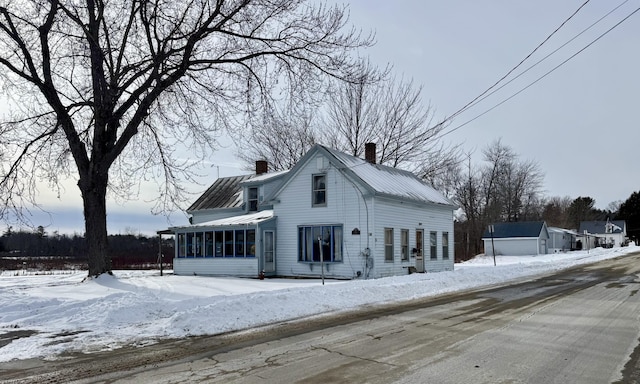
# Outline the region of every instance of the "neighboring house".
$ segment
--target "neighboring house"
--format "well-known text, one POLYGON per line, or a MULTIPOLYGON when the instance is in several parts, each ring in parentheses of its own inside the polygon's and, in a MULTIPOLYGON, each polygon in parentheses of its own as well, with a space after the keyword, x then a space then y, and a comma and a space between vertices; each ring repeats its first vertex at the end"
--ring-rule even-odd
POLYGON ((578 233, 582 235, 582 234, 586 233, 596 241, 592 246, 617 247, 624 245, 627 239, 626 226, 626 222, 623 220, 617 220, 611 221, 607 219, 606 221, 584 221, 580 223, 580 227, 578 233))
POLYGON ((495 255, 536 255, 548 253, 548 242, 550 238, 546 223, 543 221, 536 222, 516 222, 496 223, 492 225, 493 229, 492 235, 487 228, 482 238, 486 255, 493 255, 495 245, 495 255))
POLYGON ((576 248, 577 233, 574 231, 562 228, 554 227, 548 227, 549 239, 547 243, 547 248, 549 253, 554 253, 570 251, 576 248))
POLYGON ((262 273, 268 276, 318 277, 322 275, 333 278, 371 278, 407 274, 409 270, 433 272, 453 269, 453 218, 454 204, 410 172, 375 164, 375 145, 367 144, 367 161, 320 145, 313 146, 290 171, 266 173, 266 162, 256 162, 257 174, 218 179, 187 211, 191 216, 191 225, 170 228, 176 235, 176 253, 173 264, 175 274, 225 275, 254 277, 262 273))

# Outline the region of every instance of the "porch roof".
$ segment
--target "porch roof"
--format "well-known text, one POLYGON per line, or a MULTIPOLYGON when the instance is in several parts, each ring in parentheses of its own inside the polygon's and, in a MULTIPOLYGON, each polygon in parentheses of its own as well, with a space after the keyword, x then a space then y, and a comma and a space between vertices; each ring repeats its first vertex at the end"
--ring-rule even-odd
POLYGON ((183 229, 203 227, 235 226, 240 225, 254 225, 274 218, 274 214, 273 210, 265 210, 261 211, 220 219, 184 226, 170 228, 173 229, 183 229))

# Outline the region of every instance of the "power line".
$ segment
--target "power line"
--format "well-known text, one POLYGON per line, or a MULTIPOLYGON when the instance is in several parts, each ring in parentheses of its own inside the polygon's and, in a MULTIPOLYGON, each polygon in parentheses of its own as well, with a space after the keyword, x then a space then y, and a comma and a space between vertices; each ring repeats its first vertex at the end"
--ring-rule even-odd
POLYGON ((461 113, 476 105, 497 92, 519 78, 526 73, 569 44, 603 20, 630 0, 625 0, 606 14, 597 20, 560 46, 533 64, 499 87, 488 93, 482 97, 479 96, 474 99, 475 101, 468 103, 464 110, 461 110, 460 114, 461 113))
POLYGON ((591 0, 587 0, 581 5, 549 35, 532 51, 514 67, 487 89, 464 106, 445 119, 445 120, 439 124, 443 124, 447 121, 451 120, 469 108, 479 99, 495 87, 505 79, 518 68, 527 60, 553 36, 568 22, 591 0))
POLYGON ((492 107, 469 120, 441 134, 438 138, 441 138, 463 127, 481 117, 505 103, 526 90, 553 72, 584 51, 603 37, 616 28, 640 10, 640 6, 632 12, 588 44, 547 72, 515 93, 500 102, 492 107))

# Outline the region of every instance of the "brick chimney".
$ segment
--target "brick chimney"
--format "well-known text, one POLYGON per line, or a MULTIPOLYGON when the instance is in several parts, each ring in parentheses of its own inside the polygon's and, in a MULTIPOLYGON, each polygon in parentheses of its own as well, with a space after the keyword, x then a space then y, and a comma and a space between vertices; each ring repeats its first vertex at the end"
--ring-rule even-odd
POLYGON ((365 143, 365 160, 370 163, 372 164, 376 164, 376 144, 374 143, 365 143))
POLYGON ((255 163, 255 171, 256 175, 260 175, 268 172, 268 164, 266 160, 257 160, 255 163))

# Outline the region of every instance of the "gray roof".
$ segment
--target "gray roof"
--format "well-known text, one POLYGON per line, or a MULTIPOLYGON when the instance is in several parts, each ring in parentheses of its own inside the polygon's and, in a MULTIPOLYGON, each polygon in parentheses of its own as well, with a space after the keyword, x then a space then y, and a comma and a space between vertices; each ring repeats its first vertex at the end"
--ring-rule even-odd
MULTIPOLYGON (((513 222, 497 223, 493 224, 494 228, 493 238, 538 238, 546 225, 544 221, 537 221, 535 222, 513 222)), ((491 238, 488 228, 483 234, 483 238, 491 238)))
POLYGON ((373 193, 377 196, 383 196, 403 200, 411 200, 421 202, 426 202, 454 207, 454 203, 439 192, 427 184, 411 172, 378 164, 372 164, 362 159, 321 145, 316 143, 300 160, 292 169, 280 185, 269 198, 272 200, 305 163, 317 152, 322 152, 344 173, 359 181, 373 193))
MULTIPOLYGON (((589 233, 594 234, 602 234, 607 233, 605 229, 607 221, 584 221, 580 223, 579 233, 582 234, 585 230, 589 233)), ((611 233, 623 233, 624 230, 625 232, 626 224, 624 220, 614 220, 609 222, 613 225, 611 233)))
POLYGON ((452 201, 430 186, 411 172, 387 166, 377 164, 373 164, 363 159, 326 147, 323 147, 336 158, 340 160, 351 171, 359 178, 380 194, 408 199, 448 205, 454 205, 452 201))
POLYGON ((237 176, 219 178, 186 210, 189 212, 200 210, 223 208, 238 208, 242 206, 243 202, 243 190, 240 183, 247 180, 254 175, 243 175, 237 176))
POLYGON ((217 179, 186 211, 189 212, 200 210, 232 208, 240 208, 243 203, 243 186, 263 183, 283 177, 289 170, 285 170, 257 175, 245 175, 226 177, 217 179))
POLYGON ((410 172, 377 164, 372 164, 363 159, 340 152, 321 145, 315 145, 296 165, 291 171, 282 171, 259 175, 244 175, 217 179, 186 211, 191 212, 199 210, 230 208, 240 208, 243 203, 243 185, 249 185, 255 182, 262 182, 284 178, 282 182, 271 197, 273 197, 288 180, 296 174, 295 170, 300 168, 315 152, 322 151, 329 157, 340 163, 340 167, 345 172, 358 179, 376 195, 446 205, 454 207, 454 203, 410 172))

